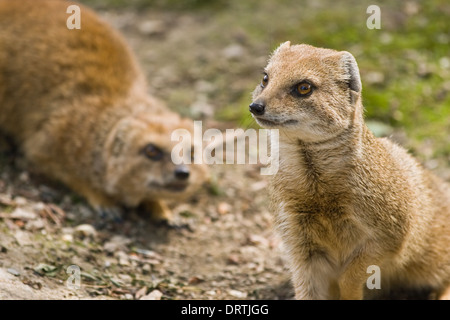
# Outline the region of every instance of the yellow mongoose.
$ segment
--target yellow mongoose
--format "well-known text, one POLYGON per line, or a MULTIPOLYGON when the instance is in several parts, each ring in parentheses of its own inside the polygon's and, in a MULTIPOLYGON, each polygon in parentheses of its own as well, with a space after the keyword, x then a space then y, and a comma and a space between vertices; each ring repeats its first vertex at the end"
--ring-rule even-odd
POLYGON ((171 151, 174 144, 171 140, 171 132, 178 128, 193 129, 193 122, 179 117, 147 94, 146 83, 132 53, 120 35, 87 8, 76 3, 57 0, 0 0, 0 131, 13 138, 34 168, 53 178, 61 181, 85 197, 93 207, 103 214, 117 216, 120 206, 134 207, 142 204, 156 219, 167 220, 171 214, 162 199, 187 194, 204 181, 206 174, 205 166, 175 166, 171 160, 171 151), (66 8, 75 4, 80 7, 81 29, 68 29, 67 22, 69 15, 66 8))
POLYGON ((292 45, 287 41, 275 51, 268 62, 261 84, 255 89, 250 110, 258 123, 265 128, 279 128, 279 171, 273 177, 270 191, 276 226, 286 251, 297 299, 357 299, 368 298, 390 289, 428 289, 440 294, 450 285, 450 186, 426 170, 402 148, 385 138, 375 138, 364 123, 359 70, 356 61, 350 53, 304 45, 292 45), (378 268, 381 284, 378 289, 367 287, 367 281, 373 272, 378 268))

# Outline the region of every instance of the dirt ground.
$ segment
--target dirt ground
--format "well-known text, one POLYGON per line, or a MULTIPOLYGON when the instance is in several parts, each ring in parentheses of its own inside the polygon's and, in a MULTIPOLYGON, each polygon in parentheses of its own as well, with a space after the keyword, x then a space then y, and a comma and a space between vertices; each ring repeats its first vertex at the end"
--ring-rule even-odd
MULTIPOLYGON (((21 155, 10 149, 6 141, 2 141, 0 157, 0 299, 291 299, 293 295, 288 272, 283 266, 279 242, 272 232, 266 192, 267 179, 259 173, 259 165, 219 165, 211 167, 212 179, 193 197, 184 203, 171 203, 177 224, 188 226, 178 230, 154 225, 141 216, 130 211, 122 223, 102 223, 85 201, 64 187, 33 173, 21 155), (74 282, 69 266, 80 267, 80 286, 71 286, 74 282)), ((189 114, 199 111, 209 127, 234 128, 236 124, 214 123, 210 104, 205 98, 205 93, 217 89, 207 81, 190 82, 185 91, 179 89, 174 97, 169 89, 181 86, 186 72, 196 72, 181 66, 191 63, 186 58, 174 63, 173 47, 182 48, 184 56, 201 58, 201 47, 192 48, 183 42, 187 32, 202 37, 204 28, 201 23, 188 15, 176 17, 172 14, 102 11, 100 15, 124 33, 148 75, 150 91, 176 108, 178 101, 191 100, 189 114)), ((217 47, 227 59, 242 58, 242 46, 217 47)), ((264 65, 264 57, 255 62, 255 72, 264 65)))
POLYGON ((268 211, 265 191, 266 181, 260 178, 258 167, 242 166, 213 168, 219 186, 207 185, 187 203, 172 203, 178 225, 188 225, 188 228, 174 229, 153 225, 135 213, 128 214, 124 222, 99 227, 99 221, 83 201, 79 201, 67 190, 37 182, 39 177, 30 177, 27 171, 17 170, 17 163, 14 167, 4 166, 1 180, 0 265, 0 299, 57 299, 90 298, 139 299, 151 293, 158 295, 163 299, 284 299, 293 297, 288 277, 280 256, 279 242, 271 231, 271 217, 268 211), (71 289, 67 287, 67 281, 71 275, 66 268, 72 265, 81 267, 81 289, 71 289))

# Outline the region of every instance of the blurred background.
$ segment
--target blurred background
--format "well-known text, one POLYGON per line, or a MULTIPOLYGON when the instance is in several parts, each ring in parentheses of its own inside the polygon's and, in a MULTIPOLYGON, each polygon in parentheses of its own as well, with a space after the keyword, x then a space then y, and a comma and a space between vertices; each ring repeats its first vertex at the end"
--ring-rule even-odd
POLYGON ((317 46, 350 51, 358 60, 363 84, 363 101, 369 126, 379 136, 388 135, 408 148, 431 169, 448 165, 450 158, 450 3, 446 0, 414 1, 348 1, 344 2, 329 0, 310 1, 286 0, 277 1, 263 0, 81 0, 97 10, 111 23, 122 31, 135 51, 147 75, 150 91, 163 100, 174 110, 197 119, 204 117, 231 122, 243 127, 255 126, 248 112, 251 92, 258 83, 270 52, 282 42, 289 40, 293 43, 306 43, 317 46), (381 8, 381 29, 367 29, 366 22, 371 15, 365 12, 372 3, 381 8))

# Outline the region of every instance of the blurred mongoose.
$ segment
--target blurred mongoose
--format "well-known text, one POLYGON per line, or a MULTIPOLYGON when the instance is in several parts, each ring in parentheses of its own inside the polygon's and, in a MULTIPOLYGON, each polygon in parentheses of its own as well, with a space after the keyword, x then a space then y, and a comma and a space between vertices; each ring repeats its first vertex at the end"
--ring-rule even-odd
POLYGON ((171 141, 171 132, 178 128, 193 129, 193 121, 183 119, 147 94, 147 85, 134 56, 121 36, 89 9, 77 3, 57 0, 0 0, 0 131, 12 137, 34 168, 52 178, 62 182, 86 198, 92 207, 101 213, 117 218, 120 214, 120 208, 142 206, 157 220, 170 220, 170 212, 163 199, 173 199, 191 192, 205 180, 207 169, 200 165, 174 165, 171 159, 171 150, 175 143, 171 141), (69 29, 67 25, 69 4, 80 7, 80 29, 69 29))
POLYGON ((401 147, 387 139, 374 137, 364 123, 359 70, 356 61, 350 53, 304 45, 292 45, 288 41, 279 47, 270 58, 261 83, 254 91, 250 111, 260 125, 267 128, 279 128, 279 171, 272 178, 270 192, 276 227, 285 248, 297 299, 351 299, 374 298, 391 290, 430 290, 439 296, 450 285, 450 186, 425 169, 401 147), (378 269, 381 284, 377 287, 368 286, 369 278, 378 269))

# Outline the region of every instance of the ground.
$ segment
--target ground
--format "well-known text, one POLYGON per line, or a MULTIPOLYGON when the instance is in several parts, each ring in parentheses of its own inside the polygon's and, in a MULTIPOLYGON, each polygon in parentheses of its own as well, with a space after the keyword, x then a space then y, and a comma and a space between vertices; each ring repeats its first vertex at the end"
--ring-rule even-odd
MULTIPOLYGON (((175 229, 154 225, 144 217, 130 211, 122 223, 101 224, 86 202, 67 189, 34 173, 20 154, 14 153, 4 141, 0 145, 0 283, 0 299, 293 299, 293 291, 283 258, 281 244, 272 229, 272 217, 268 208, 267 189, 268 177, 261 175, 259 165, 217 165, 211 167, 212 177, 193 197, 182 203, 170 203, 177 223, 188 227, 175 229), (70 266, 80 267, 81 287, 76 286, 70 266)), ((178 10, 165 10, 164 6, 149 10, 125 8, 111 10, 103 5, 97 8, 102 17, 121 31, 135 52, 148 78, 149 92, 167 103, 170 108, 192 118, 204 120, 204 126, 219 128, 254 127, 247 112, 251 90, 258 83, 269 53, 276 45, 292 34, 293 30, 281 31, 265 16, 256 13, 249 18, 246 2, 233 3, 235 11, 231 14, 221 7, 224 3, 217 0, 217 12, 211 17, 203 6, 197 12, 178 10), (236 24, 228 24, 231 16, 241 20, 236 24), (267 34, 270 41, 263 41, 261 34, 267 34)), ((409 115, 399 104, 390 105, 391 122, 385 127, 374 121, 371 129, 391 134, 399 142, 413 149, 427 166, 446 179, 450 178, 447 152, 436 153, 441 139, 416 140, 407 138, 410 131, 390 127, 409 115)), ((388 70, 372 70, 367 61, 373 56, 360 54, 369 50, 353 40, 348 50, 361 59, 362 78, 368 98, 366 107, 373 103, 382 101, 381 90, 388 70)), ((444 66, 432 84, 432 96, 440 94, 442 106, 448 106, 448 82, 435 80, 448 77, 448 60, 424 55, 413 56, 422 62, 424 77, 435 74, 439 62, 444 66)), ((422 9, 418 3, 410 1, 404 12, 413 15, 422 9)), ((342 34, 332 38, 308 29, 315 37, 331 44, 342 34)), ((286 23, 294 24, 296 17, 285 7, 286 23)), ((381 40, 388 44, 398 35, 385 32, 381 40)), ((268 12, 277 9, 267 1, 261 1, 261 6, 268 12)), ((301 19, 327 19, 325 14, 309 18, 303 14, 301 19)), ((338 7, 334 12, 337 20, 344 19, 338 7)), ((319 2, 318 7, 307 5, 323 12, 324 2, 319 2)), ((380 66, 392 67, 387 62, 377 58, 380 66)), ((375 119, 387 119, 385 113, 375 119)), ((369 116, 377 113, 369 108, 369 116)), ((448 43, 448 36, 439 38, 448 43)), ((448 126, 443 119, 439 125, 448 126)), ((408 70, 409 65, 398 68, 408 70)), ((363 11, 362 20, 367 17, 363 11)))
POLYGON ((0 228, 1 259, 0 266, 0 298, 38 299, 105 298, 138 299, 156 290, 162 293, 162 299, 283 299, 293 297, 287 271, 283 267, 277 238, 273 234, 271 228, 271 216, 267 209, 265 189, 267 181, 260 178, 258 166, 237 166, 233 168, 213 168, 215 178, 220 188, 213 183, 207 185, 187 203, 171 203, 178 224, 188 224, 188 228, 170 229, 152 224, 136 214, 128 214, 124 222, 116 224, 112 223, 101 229, 95 225, 99 222, 84 201, 79 201, 67 190, 61 191, 35 181, 40 178, 29 177, 27 171, 19 172, 9 166, 12 177, 2 177, 0 203, 2 210, 0 228), (81 289, 69 289, 66 282, 72 274, 66 271, 71 264, 81 267, 81 289))

